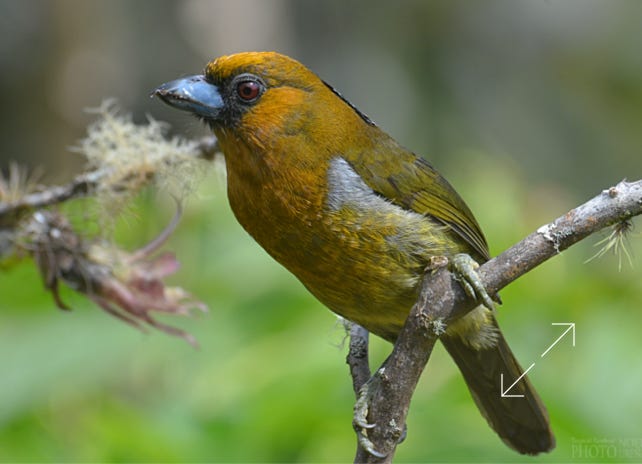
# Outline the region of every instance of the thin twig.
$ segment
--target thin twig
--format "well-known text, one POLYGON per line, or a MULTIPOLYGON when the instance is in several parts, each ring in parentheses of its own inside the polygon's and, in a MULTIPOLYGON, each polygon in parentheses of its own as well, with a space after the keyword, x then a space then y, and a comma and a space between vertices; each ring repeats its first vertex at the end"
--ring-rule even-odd
MULTIPOLYGON (((349 366, 355 394, 358 398, 362 388, 371 376, 371 371, 369 365, 369 332, 358 324, 346 322, 349 334, 349 350, 346 361, 349 366)), ((368 455, 367 451, 361 447, 357 447, 356 454, 354 460, 356 462, 362 462, 366 460, 368 455)))
POLYGON ((357 324, 353 323, 348 323, 349 327, 349 351, 346 360, 350 368, 351 377, 353 381, 353 389, 357 394, 371 376, 371 373, 368 362, 369 357, 368 348, 369 332, 365 329, 357 324))

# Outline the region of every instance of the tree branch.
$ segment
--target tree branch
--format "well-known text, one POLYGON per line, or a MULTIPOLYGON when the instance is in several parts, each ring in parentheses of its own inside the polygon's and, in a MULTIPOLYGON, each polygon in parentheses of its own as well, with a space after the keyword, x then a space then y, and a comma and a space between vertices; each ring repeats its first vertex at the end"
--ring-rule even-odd
MULTIPOLYGON (((61 203, 74 198, 80 198, 90 195, 104 179, 112 174, 113 168, 102 168, 81 174, 65 185, 49 187, 40 191, 25 195, 20 198, 10 202, 0 202, 0 227, 18 219, 26 212, 61 203)), ((212 136, 205 137, 198 141, 196 157, 211 161, 220 150, 217 139, 212 136)))
MULTIPOLYGON (((368 431, 368 438, 377 450, 386 456, 377 457, 366 452, 359 445, 355 462, 382 463, 392 462, 398 441, 399 434, 405 423, 410 401, 420 376, 429 359, 436 341, 450 323, 466 314, 477 306, 477 302, 469 298, 451 273, 444 266, 426 275, 422 282, 420 296, 412 309, 389 357, 375 374, 378 378, 377 387, 369 404, 368 423, 377 425, 368 431)), ((608 226, 625 223, 635 216, 642 214, 642 180, 630 183, 624 181, 602 192, 594 198, 534 232, 520 242, 481 266, 478 272, 483 283, 489 294, 493 294, 535 267, 586 237, 608 226)), ((353 364, 368 363, 367 359, 354 357, 351 349, 348 357, 352 372, 361 372, 365 367, 353 367, 353 364)), ((356 381, 353 376, 355 392, 359 393, 358 386, 362 383, 356 381)))

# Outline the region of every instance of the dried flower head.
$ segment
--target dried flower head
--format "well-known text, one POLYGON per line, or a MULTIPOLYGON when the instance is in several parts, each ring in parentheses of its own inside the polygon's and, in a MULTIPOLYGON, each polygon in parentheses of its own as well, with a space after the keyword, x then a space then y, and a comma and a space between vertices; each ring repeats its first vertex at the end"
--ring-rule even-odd
POLYGON ((172 253, 167 252, 154 256, 156 252, 172 233, 180 217, 180 207, 173 220, 157 238, 143 248, 132 253, 128 253, 96 243, 90 245, 76 233, 67 219, 56 212, 46 211, 37 211, 27 226, 28 241, 24 245, 34 257, 46 286, 52 293, 56 304, 62 309, 68 309, 59 296, 58 287, 60 280, 75 290, 84 294, 108 313, 141 330, 149 326, 184 339, 194 346, 198 344, 191 335, 177 328, 160 322, 152 316, 153 312, 181 315, 190 315, 192 309, 207 311, 206 305, 195 299, 181 288, 165 286, 163 279, 177 270, 180 265, 172 253))

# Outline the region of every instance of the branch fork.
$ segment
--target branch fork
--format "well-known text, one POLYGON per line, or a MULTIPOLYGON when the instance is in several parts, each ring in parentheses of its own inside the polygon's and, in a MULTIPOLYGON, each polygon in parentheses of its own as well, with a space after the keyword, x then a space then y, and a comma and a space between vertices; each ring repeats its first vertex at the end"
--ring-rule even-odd
MULTIPOLYGON (((390 355, 372 378, 377 380, 364 380, 364 372, 369 372, 367 355, 355 356, 355 353, 367 353, 367 347, 363 348, 363 342, 367 343, 367 332, 360 327, 353 325, 350 330, 350 350, 348 356, 354 389, 358 397, 365 382, 376 382, 377 388, 372 392, 368 406, 367 422, 369 426, 367 431, 369 443, 364 446, 358 442, 354 463, 391 463, 398 443, 400 424, 405 424, 411 398, 424 368, 428 361, 437 340, 451 322, 463 316, 480 304, 468 296, 453 274, 442 264, 437 266, 430 266, 422 281, 419 298, 412 309, 390 355)), ((621 224, 642 213, 642 180, 634 182, 623 181, 603 191, 592 199, 540 228, 512 247, 480 266, 478 273, 488 294, 493 295, 510 283, 540 264, 590 235, 606 227, 621 224)))

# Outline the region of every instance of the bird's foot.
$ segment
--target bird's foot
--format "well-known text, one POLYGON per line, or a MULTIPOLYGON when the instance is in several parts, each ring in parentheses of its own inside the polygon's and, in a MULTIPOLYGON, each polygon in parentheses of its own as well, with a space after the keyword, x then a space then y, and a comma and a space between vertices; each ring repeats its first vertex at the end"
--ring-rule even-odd
POLYGON ((489 310, 494 311, 495 305, 493 300, 487 292, 477 272, 479 265, 475 260, 467 254, 460 253, 453 256, 450 260, 450 266, 452 271, 468 296, 481 302, 489 310))
MULTIPOLYGON (((379 426, 378 424, 368 422, 368 415, 371 403, 375 395, 381 384, 384 368, 382 367, 364 384, 359 393, 354 409, 353 426, 357 435, 359 446, 374 457, 382 459, 388 456, 389 452, 383 452, 377 449, 369 437, 367 432, 379 426)), ((390 435, 393 441, 400 443, 406 439, 407 431, 405 423, 402 429, 392 425, 394 424, 387 424, 392 427, 390 435)))
POLYGON ((386 454, 382 453, 375 449, 374 445, 368 436, 368 431, 376 427, 376 424, 369 423, 367 419, 371 401, 381 381, 378 370, 361 388, 356 402, 354 407, 353 426, 356 433, 359 445, 366 451, 373 456, 380 458, 384 458, 386 454))

